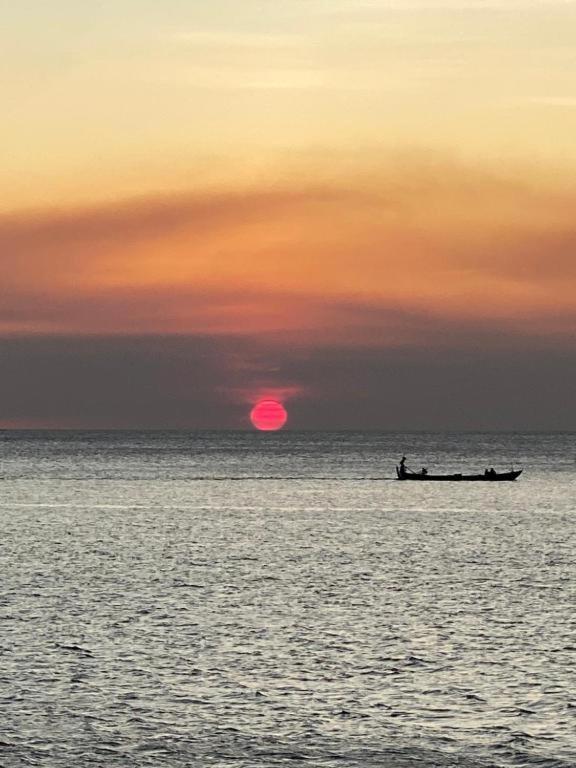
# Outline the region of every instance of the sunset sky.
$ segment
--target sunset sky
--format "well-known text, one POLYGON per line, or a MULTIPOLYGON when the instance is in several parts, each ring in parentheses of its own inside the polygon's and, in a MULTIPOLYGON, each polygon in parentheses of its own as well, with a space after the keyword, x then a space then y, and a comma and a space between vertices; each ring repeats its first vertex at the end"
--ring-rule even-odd
POLYGON ((250 429, 249 412, 260 397, 284 402, 292 429, 576 429, 576 2, 566 0, 104 0, 96 4, 57 0, 20 0, 3 8, 0 56, 3 95, 0 242, 0 427, 250 429))

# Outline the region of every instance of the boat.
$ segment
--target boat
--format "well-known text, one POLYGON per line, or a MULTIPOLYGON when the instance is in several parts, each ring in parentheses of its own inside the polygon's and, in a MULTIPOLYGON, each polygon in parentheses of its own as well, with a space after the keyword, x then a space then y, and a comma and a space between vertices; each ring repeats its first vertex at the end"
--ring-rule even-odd
POLYGON ((404 465, 405 459, 404 456, 399 465, 396 467, 397 479, 404 481, 410 480, 413 481, 485 481, 489 482, 504 481, 514 481, 522 474, 522 469, 499 473, 492 469, 488 469, 480 474, 466 474, 458 473, 442 475, 440 474, 431 474, 424 468, 419 472, 415 472, 407 469, 404 465))

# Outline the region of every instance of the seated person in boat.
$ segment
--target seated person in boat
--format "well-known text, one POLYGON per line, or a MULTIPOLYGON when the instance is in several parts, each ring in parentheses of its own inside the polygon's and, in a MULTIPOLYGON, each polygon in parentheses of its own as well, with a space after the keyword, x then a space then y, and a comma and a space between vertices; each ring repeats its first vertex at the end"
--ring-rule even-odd
POLYGON ((421 470, 421 474, 423 475, 427 475, 428 473, 428 472, 427 468, 423 467, 421 470))

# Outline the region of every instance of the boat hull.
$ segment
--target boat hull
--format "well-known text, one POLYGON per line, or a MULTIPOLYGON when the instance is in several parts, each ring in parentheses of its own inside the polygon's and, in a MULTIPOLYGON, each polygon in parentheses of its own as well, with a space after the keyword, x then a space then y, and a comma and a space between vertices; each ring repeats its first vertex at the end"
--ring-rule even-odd
POLYGON ((397 467, 397 479, 403 481, 450 481, 458 482, 477 481, 486 482, 515 481, 520 475, 523 470, 518 470, 502 473, 496 473, 492 475, 480 474, 474 474, 468 475, 462 474, 440 475, 435 475, 406 472, 402 473, 397 467))

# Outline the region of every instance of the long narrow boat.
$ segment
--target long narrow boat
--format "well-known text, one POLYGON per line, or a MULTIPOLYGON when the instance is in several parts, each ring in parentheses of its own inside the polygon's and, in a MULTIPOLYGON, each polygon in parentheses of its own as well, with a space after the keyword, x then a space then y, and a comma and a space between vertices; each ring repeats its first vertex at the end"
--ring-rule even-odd
POLYGON ((412 472, 397 466, 396 469, 398 480, 425 481, 485 481, 489 482, 502 481, 514 481, 519 477, 523 470, 522 469, 502 473, 490 472, 479 474, 472 474, 468 475, 459 473, 458 474, 440 475, 429 474, 426 472, 412 472))

